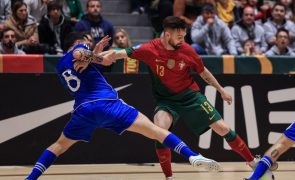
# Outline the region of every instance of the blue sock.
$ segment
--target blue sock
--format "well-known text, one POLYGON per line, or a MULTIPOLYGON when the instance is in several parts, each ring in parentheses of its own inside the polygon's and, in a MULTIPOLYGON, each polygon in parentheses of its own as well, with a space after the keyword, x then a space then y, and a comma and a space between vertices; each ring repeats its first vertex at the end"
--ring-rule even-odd
POLYGON ((257 166, 254 171, 254 172, 250 178, 251 179, 256 179, 254 180, 258 179, 257 180, 262 177, 267 170, 271 167, 273 163, 270 157, 266 156, 264 156, 259 162, 257 166))
POLYGON ((42 175, 47 168, 52 164, 57 157, 55 154, 48 150, 45 150, 40 157, 36 163, 31 173, 26 179, 29 180, 34 180, 38 179, 38 177, 42 175))
POLYGON ((169 148, 172 149, 179 154, 183 155, 184 157, 189 158, 191 156, 195 156, 199 154, 200 153, 196 153, 192 152, 190 148, 181 140, 176 136, 173 134, 171 133, 164 139, 163 144, 164 145, 169 148))

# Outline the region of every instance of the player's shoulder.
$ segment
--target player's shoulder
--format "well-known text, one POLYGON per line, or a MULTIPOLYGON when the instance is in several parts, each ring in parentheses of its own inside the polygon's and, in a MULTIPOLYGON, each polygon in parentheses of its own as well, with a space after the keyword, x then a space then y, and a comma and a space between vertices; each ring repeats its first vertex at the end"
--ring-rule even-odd
POLYGON ((140 44, 138 44, 132 47, 133 50, 137 50, 138 49, 142 50, 144 49, 146 51, 151 51, 152 53, 155 49, 159 49, 156 47, 159 47, 159 43, 157 39, 152 39, 154 40, 151 40, 147 42, 140 44))
POLYGON ((182 45, 181 50, 186 52, 189 53, 190 52, 191 53, 195 53, 195 51, 193 47, 189 44, 185 42, 183 42, 182 45))
POLYGON ((153 39, 147 42, 146 44, 151 48, 156 48, 160 46, 161 44, 161 39, 160 38, 157 38, 153 39))

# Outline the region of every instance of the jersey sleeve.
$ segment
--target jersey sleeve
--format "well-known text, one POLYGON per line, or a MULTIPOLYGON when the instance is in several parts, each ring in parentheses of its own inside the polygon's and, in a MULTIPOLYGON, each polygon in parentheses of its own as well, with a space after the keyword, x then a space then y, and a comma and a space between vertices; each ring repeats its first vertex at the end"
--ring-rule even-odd
POLYGON ((187 50, 188 53, 187 54, 189 55, 192 68, 193 68, 193 70, 199 74, 203 72, 204 70, 204 66, 203 62, 201 58, 195 51, 192 47, 188 47, 187 50))
POLYGON ((148 62, 150 58, 148 57, 152 57, 153 52, 152 51, 151 45, 148 43, 143 43, 145 44, 141 44, 130 48, 125 49, 128 56, 129 57, 133 59, 136 59, 141 61, 148 62))

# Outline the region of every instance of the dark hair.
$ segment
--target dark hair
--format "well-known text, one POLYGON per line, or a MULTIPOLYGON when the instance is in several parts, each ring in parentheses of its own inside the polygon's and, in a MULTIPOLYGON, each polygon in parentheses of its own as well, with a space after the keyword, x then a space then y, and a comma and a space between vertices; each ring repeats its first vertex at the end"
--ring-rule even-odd
POLYGON ((163 27, 164 31, 168 29, 186 29, 187 27, 187 23, 186 25, 185 21, 178 17, 174 16, 170 16, 166 17, 163 21, 163 27))
POLYGON ((21 1, 16 1, 12 7, 12 15, 15 19, 16 20, 18 21, 19 19, 17 16, 17 10, 24 5, 25 6, 27 7, 27 4, 25 2, 21 1))
POLYGON ((60 4, 61 3, 55 0, 51 1, 47 4, 47 13, 48 13, 53 10, 56 9, 61 10, 62 9, 62 5, 60 4))
POLYGON ((287 11, 286 6, 280 2, 276 2, 273 6, 272 8, 272 12, 276 6, 280 6, 284 7, 285 13, 287 11))
POLYGON ((279 28, 277 31, 276 36, 277 37, 280 32, 285 32, 288 36, 289 39, 289 31, 287 29, 283 28, 279 28))
POLYGON ((89 2, 92 1, 98 1, 100 4, 101 6, 101 1, 99 0, 88 0, 86 4, 86 8, 90 7, 89 6, 89 2))
POLYGON ((205 11, 213 13, 215 12, 215 9, 212 3, 205 3, 203 4, 202 5, 202 12, 206 12, 205 11))
POLYGON ((12 28, 8 27, 4 27, 3 31, 0 33, 0 41, 4 36, 4 34, 8 31, 13 31, 15 34, 15 32, 12 28))
POLYGON ((66 36, 64 43, 64 48, 67 50, 74 45, 74 43, 78 40, 84 40, 85 38, 85 33, 75 31, 70 33, 66 36))

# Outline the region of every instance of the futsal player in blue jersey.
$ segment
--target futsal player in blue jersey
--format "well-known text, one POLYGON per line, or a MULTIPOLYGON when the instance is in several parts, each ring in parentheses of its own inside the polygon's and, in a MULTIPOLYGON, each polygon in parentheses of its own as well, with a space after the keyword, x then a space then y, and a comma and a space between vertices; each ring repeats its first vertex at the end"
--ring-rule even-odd
POLYGON ((79 33, 72 33, 66 41, 66 45, 70 50, 61 58, 56 67, 57 72, 62 82, 65 87, 75 99, 74 110, 69 121, 57 141, 47 148, 41 155, 37 161, 31 172, 26 178, 28 180, 35 180, 53 163, 55 159, 63 153, 74 144, 78 141, 89 141, 93 133, 96 128, 104 128, 117 133, 121 134, 125 131, 135 132, 143 135, 151 139, 157 140, 166 146, 172 149, 179 154, 187 158, 193 166, 203 165, 210 171, 219 171, 221 166, 215 161, 204 157, 198 153, 194 152, 181 140, 176 136, 168 131, 158 127, 151 122, 147 117, 131 106, 127 105, 124 101, 119 98, 117 93, 106 81, 100 71, 101 65, 109 65, 113 63, 108 56, 112 56, 112 54, 98 54, 98 52, 104 48, 100 47, 107 44, 108 38, 104 38, 100 43, 99 48, 92 51, 84 44, 85 40, 83 34, 79 33), (73 47, 68 47, 70 43, 73 47), (82 65, 86 63, 87 67, 82 65))
POLYGON ((295 122, 293 122, 283 133, 281 136, 273 146, 267 151, 266 152, 262 159, 260 160, 253 173, 251 177, 244 180, 259 180, 264 174, 279 157, 291 147, 295 144, 295 122))

